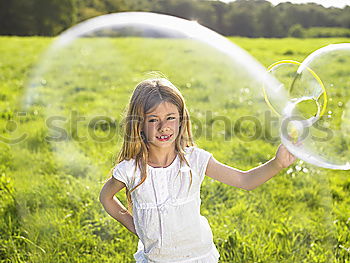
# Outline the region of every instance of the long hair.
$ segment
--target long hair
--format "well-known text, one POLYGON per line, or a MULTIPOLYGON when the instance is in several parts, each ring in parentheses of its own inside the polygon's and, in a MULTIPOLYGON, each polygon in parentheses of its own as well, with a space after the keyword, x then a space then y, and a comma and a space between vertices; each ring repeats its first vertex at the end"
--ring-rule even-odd
MULTIPOLYGON (((189 165, 184 156, 185 152, 184 151, 185 147, 195 145, 193 139, 191 129, 191 125, 189 113, 186 107, 184 98, 180 92, 171 82, 164 78, 154 78, 150 79, 147 79, 141 82, 136 86, 130 99, 125 120, 123 127, 124 135, 124 139, 122 147, 117 158, 117 163, 127 160, 134 159, 135 161, 135 172, 140 168, 141 175, 141 179, 137 186, 131 189, 126 189, 126 194, 128 205, 128 209, 132 214, 132 204, 131 193, 145 181, 147 177, 148 149, 148 145, 143 133, 144 119, 146 114, 163 102, 168 102, 174 104, 177 108, 180 116, 179 129, 179 134, 175 141, 175 152, 179 155, 181 164, 185 163, 189 165)), ((190 186, 192 183, 192 174, 190 171, 191 181, 190 186)))

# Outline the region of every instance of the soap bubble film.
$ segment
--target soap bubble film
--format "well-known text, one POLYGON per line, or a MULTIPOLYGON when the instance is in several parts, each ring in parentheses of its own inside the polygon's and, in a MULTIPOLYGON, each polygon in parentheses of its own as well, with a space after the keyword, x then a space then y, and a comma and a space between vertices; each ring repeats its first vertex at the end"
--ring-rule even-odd
MULTIPOLYGON (((97 254, 107 246, 118 253, 118 260, 132 250, 133 238, 126 230, 106 215, 97 199, 98 194, 114 163, 123 138, 121 125, 125 123, 124 112, 135 85, 147 78, 165 76, 176 85, 184 96, 191 116, 194 139, 199 147, 215 152, 215 157, 243 170, 247 170, 272 158, 280 141, 280 129, 284 116, 283 109, 291 103, 288 88, 274 92, 285 82, 276 75, 266 75, 266 69, 242 49, 225 38, 193 22, 163 15, 140 13, 122 13, 97 17, 82 23, 68 30, 53 40, 52 44, 42 56, 30 79, 23 104, 33 120, 21 126, 31 133, 25 144, 29 151, 20 145, 16 148, 16 161, 19 165, 18 172, 23 175, 16 184, 29 191, 21 193, 23 203, 29 204, 34 213, 22 212, 21 223, 28 231, 28 240, 32 240, 41 247, 31 246, 35 262, 50 261, 53 252, 60 259, 68 251, 77 251, 82 258, 92 251, 97 254), (271 95, 270 100, 281 113, 275 114, 265 100, 264 92, 271 95), (71 250, 60 246, 51 253, 44 244, 57 243, 69 246, 71 250), (85 249, 84 237, 92 245, 85 249), (97 243, 105 247, 94 247, 97 243), (82 249, 88 253, 81 254, 82 249)), ((310 247, 325 257, 330 258, 335 244, 332 218, 328 217, 332 212, 331 195, 326 177, 316 168, 301 161, 252 193, 230 188, 209 178, 204 181, 202 193, 209 212, 220 218, 212 221, 221 232, 217 232, 223 250, 230 244, 246 250, 248 243, 236 243, 246 238, 239 233, 249 233, 249 239, 256 245, 256 252, 265 253, 264 246, 275 246, 284 251, 306 251, 309 255, 310 247), (234 232, 227 230, 220 221, 224 217, 236 227, 234 232), (263 216, 273 222, 268 228, 263 222, 263 216), (286 244, 278 241, 293 238, 294 242, 286 244), (313 228, 317 228, 319 234, 313 234, 313 228), (276 206, 276 210, 269 209, 271 204, 276 206), (321 219, 315 225, 314 218, 321 219)), ((307 127, 297 119, 286 123, 287 143, 298 143, 299 136, 307 127)), ((292 113, 300 117, 303 112, 298 105, 292 113)), ((124 205, 123 193, 118 193, 124 205)), ((302 92, 294 98, 303 97, 302 92)), ((306 115, 302 120, 307 120, 310 116, 306 115)))
MULTIPOLYGON (((164 15, 138 12, 105 15, 91 19, 68 30, 58 37, 44 55, 32 77, 27 92, 25 102, 26 107, 37 107, 46 114, 49 139, 63 167, 68 167, 81 158, 87 161, 97 159, 86 149, 88 144, 112 144, 120 146, 122 140, 120 127, 125 121, 122 116, 135 85, 146 78, 165 76, 179 88, 186 100, 192 118, 195 141, 210 141, 221 140, 251 143, 258 139, 275 143, 279 140, 277 125, 268 123, 270 109, 263 99, 262 84, 268 91, 280 83, 275 79, 266 74, 266 69, 242 49, 220 35, 194 22, 164 15), (245 105, 238 116, 235 110, 245 105)), ((282 91, 278 96, 281 103, 286 99, 282 91)))
POLYGON ((347 170, 350 169, 350 135, 349 131, 350 127, 350 117, 349 112, 350 100, 350 44, 334 44, 320 49, 309 55, 297 69, 296 76, 293 80, 291 87, 292 90, 297 90, 301 88, 307 92, 290 107, 297 110, 298 114, 290 114, 291 118, 295 118, 290 124, 294 124, 294 128, 297 139, 301 143, 295 144, 291 136, 285 136, 282 129, 282 141, 294 155, 302 159, 315 165, 326 168, 347 170), (321 80, 323 84, 321 85, 317 78, 321 80), (310 70, 315 73, 310 75, 310 70))

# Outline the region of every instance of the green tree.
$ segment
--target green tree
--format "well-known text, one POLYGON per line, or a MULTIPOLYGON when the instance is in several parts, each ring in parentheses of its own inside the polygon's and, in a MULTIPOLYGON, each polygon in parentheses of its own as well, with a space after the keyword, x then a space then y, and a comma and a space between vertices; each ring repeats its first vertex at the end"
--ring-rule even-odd
POLYGON ((31 8, 31 2, 26 0, 0 0, 0 35, 32 35, 34 32, 32 23, 33 17, 29 11, 31 8))
POLYGON ((228 35, 236 35, 252 37, 259 36, 258 30, 258 26, 259 21, 257 19, 257 14, 261 8, 267 5, 271 5, 270 3, 264 0, 237 0, 237 1, 230 3, 228 12, 225 18, 226 24, 226 31, 228 35))
MULTIPOLYGON (((139 1, 115 0, 77 0, 77 20, 80 21, 104 14, 109 13, 119 12, 131 10, 136 10, 136 7, 142 9, 145 5, 140 3, 143 1, 139 1)), ((151 2, 153 1, 148 1, 151 2)))
POLYGON ((225 26, 224 17, 225 17, 228 10, 228 4, 225 3, 220 1, 211 1, 208 3, 212 6, 213 10, 213 16, 212 14, 213 19, 212 23, 211 28, 217 32, 222 33, 220 34, 225 34, 225 26))
POLYGON ((0 31, 1 34, 16 35, 47 35, 49 36, 56 35, 76 22, 76 9, 75 0, 33 0, 29 1, 23 0, 0 0, 0 20, 1 24, 0 31))
POLYGON ((340 16, 339 19, 342 27, 350 28, 350 6, 346 6, 342 11, 340 16))
POLYGON ((298 38, 302 38, 304 35, 304 29, 300 24, 296 24, 294 25, 290 28, 288 32, 288 36, 298 38))
POLYGON ((215 9, 211 4, 209 1, 201 1, 195 5, 194 14, 195 20, 199 22, 201 24, 207 27, 212 28, 213 28, 216 20, 215 9))
POLYGON ((256 25, 258 33, 259 31, 259 36, 268 37, 279 37, 283 36, 281 26, 279 22, 279 15, 276 11, 272 6, 272 5, 268 4, 260 8, 259 12, 257 14, 257 19, 258 23, 256 25))
POLYGON ((192 0, 160 0, 156 6, 155 5, 153 11, 175 16, 191 20, 195 19, 196 7, 195 8, 196 3, 192 0))
POLYGON ((226 18, 230 21, 230 25, 227 25, 227 31, 228 35, 233 35, 244 36, 253 37, 255 34, 254 18, 252 14, 250 13, 245 12, 241 10, 232 10, 227 14, 226 18))
POLYGON ((75 23, 76 19, 76 9, 75 0, 32 0, 33 6, 33 11, 35 27, 37 35, 47 35, 51 36, 56 35, 62 31, 68 28, 75 23))
MULTIPOLYGON (((123 11, 151 11, 175 16, 191 20, 196 20, 200 23, 224 35, 237 35, 251 37, 286 37, 293 25, 299 24, 306 29, 313 27, 345 27, 350 28, 350 6, 343 9, 337 8, 328 8, 315 4, 300 4, 282 3, 276 6, 265 0, 238 0, 227 3, 221 1, 203 0, 0 0, 0 34, 19 35, 56 35, 73 24, 89 18, 104 14, 123 11)), ((295 27, 292 31, 299 28, 295 27)))

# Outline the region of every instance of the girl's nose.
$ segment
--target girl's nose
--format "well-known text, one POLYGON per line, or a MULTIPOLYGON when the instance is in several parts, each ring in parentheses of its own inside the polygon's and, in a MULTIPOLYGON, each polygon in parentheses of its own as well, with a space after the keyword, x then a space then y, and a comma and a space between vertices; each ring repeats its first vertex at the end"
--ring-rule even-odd
POLYGON ((160 123, 158 130, 161 132, 167 131, 169 129, 166 122, 161 122, 163 123, 160 123))
POLYGON ((170 129, 166 127, 160 127, 159 130, 160 132, 164 132, 170 129))

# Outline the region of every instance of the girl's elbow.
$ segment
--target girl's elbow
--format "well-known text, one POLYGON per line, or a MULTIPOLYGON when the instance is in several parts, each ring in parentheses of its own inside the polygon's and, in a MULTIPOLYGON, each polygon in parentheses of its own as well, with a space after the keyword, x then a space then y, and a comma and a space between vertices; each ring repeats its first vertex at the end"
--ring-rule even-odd
POLYGON ((102 189, 99 195, 99 200, 104 206, 108 203, 112 201, 113 201, 114 195, 107 191, 104 191, 104 189, 102 189))
POLYGON ((243 189, 247 191, 251 191, 255 189, 257 187, 247 186, 243 188, 243 189))
POLYGON ((104 200, 103 196, 100 192, 99 197, 100 204, 101 202, 103 205, 104 200))
POLYGON ((249 179, 247 175, 247 172, 243 172, 240 179, 240 184, 242 189, 247 191, 251 191, 255 189, 257 187, 253 185, 249 179))
POLYGON ((103 190, 103 189, 100 191, 99 198, 100 203, 104 204, 106 200, 106 195, 103 190))
POLYGON ((256 187, 257 189, 257 185, 256 185, 249 180, 245 180, 243 184, 244 188, 243 186, 242 188, 248 191, 251 191, 255 189, 256 187))

